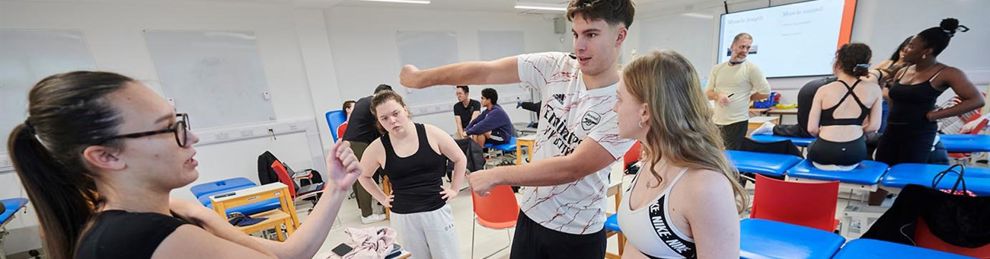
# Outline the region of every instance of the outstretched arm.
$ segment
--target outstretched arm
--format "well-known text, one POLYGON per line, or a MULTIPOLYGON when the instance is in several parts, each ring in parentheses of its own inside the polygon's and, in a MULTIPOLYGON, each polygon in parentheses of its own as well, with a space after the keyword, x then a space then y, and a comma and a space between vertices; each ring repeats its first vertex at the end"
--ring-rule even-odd
POLYGON ((451 64, 425 70, 421 70, 412 65, 404 65, 400 73, 400 83, 404 86, 411 88, 419 89, 437 85, 470 85, 493 84, 507 84, 520 82, 518 67, 517 57, 513 56, 491 61, 473 61, 451 64))

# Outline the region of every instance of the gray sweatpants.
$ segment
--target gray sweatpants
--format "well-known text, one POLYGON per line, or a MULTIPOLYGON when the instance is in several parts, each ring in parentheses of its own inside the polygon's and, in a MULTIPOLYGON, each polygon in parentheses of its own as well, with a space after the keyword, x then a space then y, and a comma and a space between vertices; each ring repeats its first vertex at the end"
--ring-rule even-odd
POLYGON ((390 220, 391 227, 397 231, 399 243, 403 248, 411 253, 413 259, 428 259, 432 258, 437 259, 456 259, 459 251, 457 237, 454 227, 452 212, 449 204, 432 211, 407 214, 391 213, 390 220))

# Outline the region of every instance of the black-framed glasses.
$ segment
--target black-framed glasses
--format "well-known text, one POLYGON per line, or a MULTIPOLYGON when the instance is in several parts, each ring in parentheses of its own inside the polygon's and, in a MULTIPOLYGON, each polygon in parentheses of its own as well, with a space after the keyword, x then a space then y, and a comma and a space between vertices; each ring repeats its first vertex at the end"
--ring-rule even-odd
POLYGON ((188 138, 190 127, 188 114, 184 113, 176 113, 177 120, 176 123, 172 126, 166 129, 150 131, 131 133, 108 137, 104 138, 99 141, 101 143, 115 139, 126 138, 136 138, 160 134, 167 133, 173 133, 177 144, 181 147, 185 147, 188 143, 188 138))

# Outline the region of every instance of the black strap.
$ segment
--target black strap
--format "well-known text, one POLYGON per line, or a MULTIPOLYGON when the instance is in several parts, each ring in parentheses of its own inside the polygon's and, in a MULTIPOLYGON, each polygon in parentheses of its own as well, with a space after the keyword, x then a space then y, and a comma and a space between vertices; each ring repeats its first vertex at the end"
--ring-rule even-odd
MULTIPOLYGON (((851 87, 845 82, 841 80, 836 80, 841 83, 846 87, 847 91, 835 106, 824 110, 836 109, 848 98, 846 97, 852 96, 862 109, 868 109, 868 107, 859 99, 857 95, 853 92, 855 88, 861 80, 857 79, 851 87)), ((864 115, 866 111, 861 111, 864 115)), ((834 119, 834 114, 833 117, 834 119)))
POLYGON ((927 81, 932 81, 935 77, 939 75, 941 71, 948 67, 949 66, 944 65, 934 73, 927 81))
POLYGON ((945 170, 938 173, 933 177, 931 188, 937 190, 939 189, 938 184, 948 173, 953 173, 959 176, 950 191, 950 194, 955 194, 961 183, 962 187, 962 192, 969 192, 964 179, 965 165, 960 164, 956 164, 951 166, 945 170), (953 169, 959 167, 958 171, 953 169))
MULTIPOLYGON (((649 214, 653 228, 658 236, 663 242, 663 244, 667 246, 676 253, 686 258, 697 258, 697 253, 696 248, 694 243, 686 240, 675 234, 673 231, 671 223, 664 214, 665 210, 661 207, 665 200, 666 194, 656 202, 650 205, 649 214)), ((651 256, 647 255, 651 258, 656 258, 651 256)))

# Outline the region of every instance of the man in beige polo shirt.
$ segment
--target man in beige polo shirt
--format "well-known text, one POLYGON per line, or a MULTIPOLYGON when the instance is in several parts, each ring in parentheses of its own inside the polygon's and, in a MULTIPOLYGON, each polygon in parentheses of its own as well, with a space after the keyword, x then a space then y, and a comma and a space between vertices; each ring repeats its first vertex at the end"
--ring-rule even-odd
POLYGON ((756 64, 745 61, 753 42, 752 36, 747 33, 740 33, 734 37, 731 47, 731 56, 729 61, 717 65, 713 68, 706 87, 706 94, 709 99, 715 101, 713 121, 718 125, 725 144, 725 149, 739 149, 746 133, 749 118, 748 109, 751 101, 763 100, 769 97, 770 87, 768 82, 762 72, 756 64))

